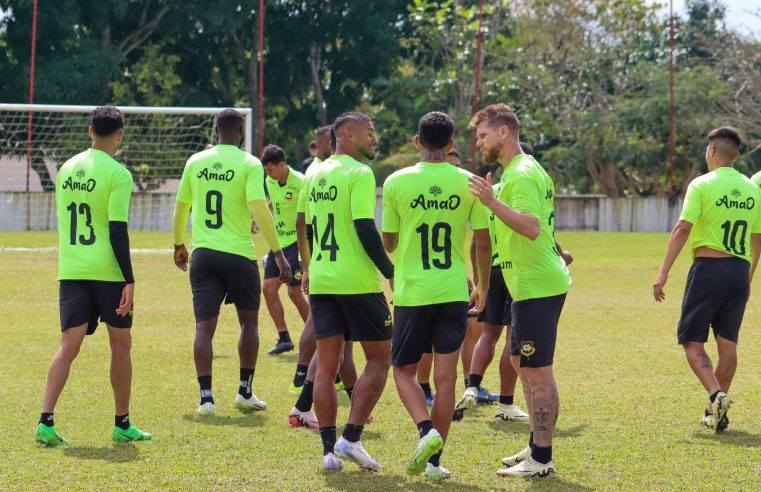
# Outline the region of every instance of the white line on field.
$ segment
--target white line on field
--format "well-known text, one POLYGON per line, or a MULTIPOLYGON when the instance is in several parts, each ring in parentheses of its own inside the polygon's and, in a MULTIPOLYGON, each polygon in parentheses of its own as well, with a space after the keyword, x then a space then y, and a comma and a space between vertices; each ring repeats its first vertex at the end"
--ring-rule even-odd
MULTIPOLYGON (((19 252, 23 253, 30 252, 58 252, 58 247, 41 247, 36 248, 22 247, 0 247, 0 252, 19 252)), ((173 249, 159 248, 138 248, 134 249, 130 249, 131 253, 138 254, 159 254, 172 253, 173 249)))

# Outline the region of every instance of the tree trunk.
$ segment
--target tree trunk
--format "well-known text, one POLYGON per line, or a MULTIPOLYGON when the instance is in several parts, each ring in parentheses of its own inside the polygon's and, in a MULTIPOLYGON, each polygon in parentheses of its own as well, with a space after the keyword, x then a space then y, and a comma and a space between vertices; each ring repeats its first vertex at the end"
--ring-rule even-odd
POLYGON ((310 46, 309 62, 310 66, 311 76, 317 109, 317 115, 321 125, 327 125, 327 110, 324 99, 320 74, 321 60, 321 49, 314 41, 310 46))

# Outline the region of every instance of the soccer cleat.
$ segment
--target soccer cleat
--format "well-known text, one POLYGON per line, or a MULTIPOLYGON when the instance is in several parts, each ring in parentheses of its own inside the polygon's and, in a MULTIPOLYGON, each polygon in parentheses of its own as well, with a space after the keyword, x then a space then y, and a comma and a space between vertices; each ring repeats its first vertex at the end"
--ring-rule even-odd
POLYGON ((498 408, 495 414, 495 418, 500 419, 504 421, 525 422, 529 421, 529 415, 522 411, 518 406, 514 405, 507 405, 499 404, 498 408))
POLYGON ((119 427, 115 426, 112 435, 113 441, 138 441, 151 440, 153 436, 149 433, 139 429, 131 422, 130 425, 126 430, 119 427))
POLYGON ((479 404, 490 404, 499 401, 499 395, 493 393, 482 387, 478 387, 477 402, 479 404))
POLYGON ((729 420, 727 416, 725 415, 716 425, 716 432, 720 433, 726 430, 729 424, 729 420))
POLYGON ((234 404, 237 409, 243 413, 248 413, 252 412, 256 410, 264 410, 267 406, 266 402, 260 400, 252 393, 250 397, 246 399, 242 394, 237 394, 235 400, 234 404))
POLYGON ((546 477, 555 473, 555 468, 553 460, 546 464, 539 463, 530 457, 516 465, 508 468, 498 470, 497 474, 501 476, 518 477, 546 477))
POLYGON ((291 411, 289 415, 289 424, 294 427, 306 427, 312 429, 318 429, 319 425, 316 417, 312 411, 303 412, 299 411, 295 406, 291 411))
POLYGON ((215 414, 215 404, 212 402, 208 402, 201 404, 198 408, 195 413, 200 416, 210 416, 215 414))
POLYGON ((381 467, 379 463, 372 458, 362 446, 360 441, 352 443, 342 437, 334 444, 334 452, 337 457, 342 459, 351 461, 357 464, 360 468, 371 471, 378 471, 381 467))
POLYGON ((714 418, 713 414, 708 414, 704 412, 704 414, 702 417, 702 425, 705 427, 713 429, 714 427, 714 418))
POLYGON ((451 478, 452 474, 449 470, 441 466, 435 467, 431 463, 427 463, 426 469, 423 477, 427 480, 433 481, 437 481, 446 479, 451 478))
POLYGON ((462 397, 456 404, 453 419, 458 421, 463 419, 464 414, 465 410, 473 408, 477 404, 478 390, 476 387, 468 387, 465 391, 462 397))
MULTIPOLYGON (((714 428, 716 433, 722 433, 726 428, 726 426, 719 426, 725 418, 732 403, 732 402, 726 393, 722 392, 719 392, 713 404, 714 416, 714 428)), ((728 425, 728 418, 727 423, 728 425)))
POLYGON ((35 438, 36 442, 53 447, 70 444, 69 442, 58 433, 54 426, 48 426, 40 422, 35 434, 35 438))
POLYGON ((274 347, 267 352, 268 355, 277 355, 294 350, 294 343, 291 341, 278 341, 274 347))
POLYGON ((420 438, 414 455, 407 467, 406 472, 409 475, 418 475, 425 471, 429 459, 443 449, 444 442, 439 432, 435 429, 431 429, 426 435, 420 438))
POLYGON ((292 382, 289 389, 289 390, 292 395, 299 396, 301 393, 303 388, 303 384, 302 386, 295 386, 292 382))
POLYGON ((428 407, 432 407, 433 404, 435 399, 435 394, 425 395, 426 403, 426 404, 428 407))
POLYGON ((530 446, 528 446, 522 450, 518 453, 514 455, 508 457, 502 458, 501 462, 509 467, 514 466, 522 462, 527 459, 531 457, 531 450, 530 446))
POLYGON ((337 471, 341 469, 343 464, 342 460, 335 455, 335 454, 331 452, 325 455, 323 461, 323 469, 330 471, 337 471))

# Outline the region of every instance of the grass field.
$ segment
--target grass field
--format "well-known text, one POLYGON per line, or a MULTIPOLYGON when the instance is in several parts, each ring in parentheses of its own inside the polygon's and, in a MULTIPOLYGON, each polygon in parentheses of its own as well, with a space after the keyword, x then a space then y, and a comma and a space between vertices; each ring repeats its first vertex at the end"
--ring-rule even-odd
MULTIPOLYGON (((0 490, 107 489, 378 490, 416 490, 430 487, 449 490, 733 489, 761 490, 761 300, 752 297, 741 336, 740 362, 732 394, 731 428, 721 436, 701 429, 699 422, 706 396, 690 371, 675 340, 675 329, 689 257, 684 253, 672 273, 664 306, 653 302, 650 289, 667 239, 663 234, 560 233, 561 244, 574 253, 573 286, 562 317, 555 364, 561 399, 561 412, 554 448, 558 474, 550 479, 518 480, 498 477, 499 459, 526 446, 527 426, 493 421, 494 407, 482 406, 454 425, 442 461, 455 475, 446 484, 432 485, 405 476, 404 469, 417 441, 416 428, 401 404, 391 379, 363 437, 364 446, 384 467, 379 474, 360 473, 352 464, 338 474, 322 474, 319 434, 287 426, 287 414, 294 401, 287 391, 294 370, 295 354, 275 358, 264 355, 277 336, 265 309, 260 316, 262 351, 254 382, 255 393, 270 404, 266 412, 242 416, 231 405, 238 386, 237 329, 232 308, 224 309, 215 341, 214 384, 218 415, 202 421, 194 418, 198 395, 192 356, 194 326, 188 277, 174 267, 169 254, 141 254, 132 256, 138 280, 133 335, 134 382, 131 415, 135 423, 156 434, 153 442, 116 446, 110 440, 114 409, 108 380, 109 348, 104 326, 85 342, 56 412, 57 427, 72 442, 67 448, 43 449, 33 443, 47 366, 59 342, 55 252, 0 252, 0 386, 3 390, 3 414, 0 418, 0 490)), ((57 244, 54 233, 0 233, 0 247, 48 247, 57 244)), ((132 233, 132 248, 166 248, 172 240, 169 233, 132 233)), ((487 371, 484 386, 498 388, 496 365, 487 371)), ((338 422, 344 422, 350 402, 341 394, 338 422)), ((293 307, 287 310, 293 335, 300 333, 293 307)), ((525 408, 520 390, 516 401, 525 408)))

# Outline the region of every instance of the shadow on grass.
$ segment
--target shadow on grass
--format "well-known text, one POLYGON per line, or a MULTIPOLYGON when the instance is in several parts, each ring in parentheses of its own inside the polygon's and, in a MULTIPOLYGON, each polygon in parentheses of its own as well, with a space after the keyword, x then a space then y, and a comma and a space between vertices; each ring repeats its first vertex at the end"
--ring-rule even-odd
POLYGON ((719 434, 704 432, 694 432, 693 437, 705 440, 716 441, 717 443, 748 447, 757 447, 761 446, 761 435, 757 434, 752 434, 744 431, 734 430, 731 429, 719 434))
POLYGON ((371 472, 354 470, 346 472, 322 472, 325 479, 325 485, 332 489, 349 491, 366 490, 370 491, 407 490, 432 490, 440 489, 450 491, 477 491, 486 490, 474 485, 461 483, 451 479, 440 482, 428 482, 419 477, 409 477, 401 475, 383 475, 371 472))
POLYGON ((266 421, 264 414, 255 412, 250 414, 243 414, 239 416, 218 416, 216 415, 200 417, 194 414, 187 414, 183 416, 183 420, 196 424, 210 426, 236 426, 245 428, 260 427, 265 425, 266 421))
MULTIPOLYGON (((488 425, 497 431, 514 433, 518 431, 522 431, 529 432, 529 427, 527 423, 509 422, 499 421, 495 419, 490 421, 488 425)), ((567 438, 578 437, 584 431, 588 424, 581 424, 574 427, 568 428, 556 428, 554 433, 555 437, 562 438, 567 438)))
POLYGON ((130 443, 116 443, 112 446, 94 447, 70 446, 63 449, 63 454, 66 456, 84 460, 101 460, 116 463, 130 462, 138 460, 140 453, 138 447, 130 443))
MULTIPOLYGON (((530 491, 535 490, 539 490, 543 491, 548 490, 556 490, 582 492, 595 490, 593 488, 578 484, 566 481, 557 475, 551 475, 553 476, 543 478, 537 477, 531 478, 517 479, 523 481, 522 485, 527 485, 522 490, 530 491)), ((511 479, 506 477, 506 481, 511 479)))

